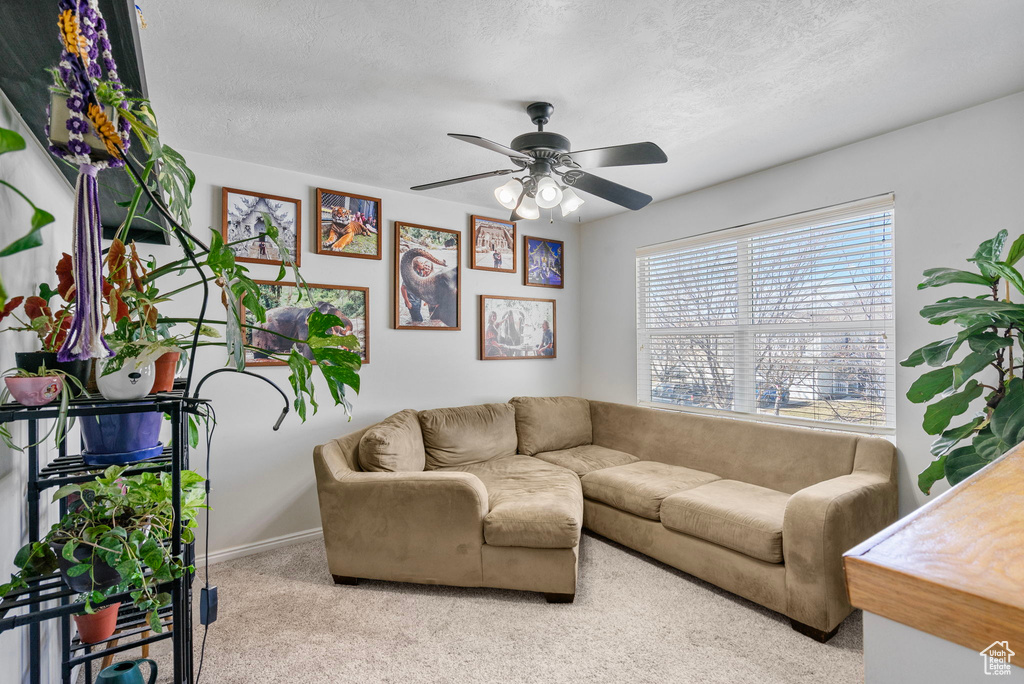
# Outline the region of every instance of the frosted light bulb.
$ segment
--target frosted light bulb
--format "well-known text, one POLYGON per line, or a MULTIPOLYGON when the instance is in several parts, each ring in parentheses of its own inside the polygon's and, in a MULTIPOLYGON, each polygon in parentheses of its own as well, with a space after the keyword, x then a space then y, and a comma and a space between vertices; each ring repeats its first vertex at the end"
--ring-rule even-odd
POLYGON ((518 180, 513 178, 504 184, 495 189, 494 194, 498 202, 503 206, 509 209, 514 209, 518 202, 523 189, 522 183, 518 180))
POLYGON ((544 208, 552 208, 556 206, 561 202, 563 193, 561 189, 555 181, 550 177, 544 177, 538 182, 536 194, 536 202, 539 207, 544 208))
POLYGON ((524 195, 519 205, 515 210, 517 215, 526 220, 534 220, 539 218, 540 214, 537 201, 534 198, 524 195))
POLYGON ((564 218, 584 204, 584 200, 577 195, 571 188, 567 187, 562 191, 561 212, 564 218))

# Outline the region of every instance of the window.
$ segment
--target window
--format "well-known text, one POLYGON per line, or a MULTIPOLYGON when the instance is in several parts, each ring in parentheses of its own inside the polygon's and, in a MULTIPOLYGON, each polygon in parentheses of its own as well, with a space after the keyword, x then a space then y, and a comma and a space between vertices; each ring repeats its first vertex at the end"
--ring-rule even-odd
POLYGON ((884 196, 637 249, 638 404, 653 407, 733 415, 755 419, 886 434, 894 432, 894 332, 892 260, 893 195, 884 196))

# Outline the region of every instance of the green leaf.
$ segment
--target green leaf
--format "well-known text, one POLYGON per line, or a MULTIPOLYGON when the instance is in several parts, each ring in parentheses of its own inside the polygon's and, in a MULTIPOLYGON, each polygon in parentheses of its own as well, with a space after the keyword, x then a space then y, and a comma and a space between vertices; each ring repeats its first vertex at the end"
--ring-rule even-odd
POLYGON ((12 130, 4 128, 0 128, 0 154, 23 150, 27 147, 24 138, 19 134, 12 130))
POLYGON ((962 283, 975 284, 990 287, 995 278, 989 278, 972 272, 948 268, 932 268, 924 271, 923 274, 925 278, 917 287, 919 290, 931 287, 937 287, 955 283, 962 283))
POLYGON ((964 316, 984 316, 996 319, 1003 317, 1017 323, 1024 323, 1024 305, 987 299, 981 299, 965 297, 954 297, 921 308, 920 314, 934 324, 943 324, 964 316))
POLYGON ((43 240, 40 230, 47 225, 55 221, 53 215, 39 208, 35 207, 31 221, 31 228, 29 232, 20 238, 9 244, 0 251, 0 257, 4 257, 43 245, 43 240))
POLYGON ((954 376, 954 366, 948 366, 925 373, 912 384, 907 393, 907 398, 914 403, 921 403, 929 401, 934 397, 952 388, 954 376))
POLYGON ((1024 379, 1015 378, 1006 384, 1006 393, 992 412, 988 427, 974 438, 974 447, 977 452, 992 460, 998 457, 1024 440, 1024 379))
POLYGON ((914 367, 926 363, 932 366, 941 366, 949 361, 964 342, 975 336, 988 330, 990 326, 988 322, 985 322, 970 326, 960 331, 956 336, 928 344, 916 350, 900 364, 905 367, 914 367))
POLYGON ((1024 235, 1020 235, 1013 243, 1010 248, 1004 263, 1009 266, 1015 265, 1024 255, 1024 235))
POLYGON ((190 447, 194 449, 199 447, 199 430, 196 417, 189 414, 188 419, 188 438, 190 447))
POLYGON ((73 562, 77 562, 77 560, 74 556, 74 553, 78 545, 78 541, 74 540, 71 540, 66 543, 62 550, 62 555, 64 559, 73 562))
POLYGON ((968 340, 968 344, 973 351, 977 353, 994 357, 995 353, 1000 349, 1007 347, 1012 346, 1014 342, 1012 338, 1005 337, 994 332, 987 332, 974 335, 968 340))
POLYGON ((1004 229, 999 231, 995 237, 982 243, 978 248, 974 255, 969 261, 976 262, 983 274, 991 278, 997 277, 999 275, 988 269, 987 262, 996 262, 1000 260, 1003 249, 1008 233, 1004 229))
POLYGON ((944 431, 931 445, 930 452, 935 456, 942 456, 949 452, 955 445, 964 439, 971 436, 980 425, 985 422, 986 416, 982 413, 969 423, 961 426, 944 431))
POLYGON ((945 468, 946 454, 943 454, 932 461, 928 467, 918 475, 918 485, 920 490, 925 494, 930 494, 931 489, 935 483, 945 477, 945 468))
POLYGON ((67 574, 71 577, 77 577, 88 573, 92 568, 91 564, 83 563, 82 564, 78 564, 71 567, 67 570, 67 574))
POLYGON ((1000 262, 993 262, 978 260, 979 267, 983 262, 988 270, 1011 283, 1019 293, 1024 293, 1024 279, 1018 271, 1014 267, 1006 265, 1000 262))
POLYGON ((926 433, 932 435, 938 434, 947 428, 953 417, 966 412, 972 402, 983 394, 984 388, 975 380, 969 380, 963 391, 952 394, 928 406, 925 412, 923 426, 926 433))
POLYGON ((988 367, 992 363, 997 359, 993 353, 973 352, 965 357, 959 363, 954 366, 953 389, 959 389, 969 378, 988 367))
POLYGON ((977 453, 973 446, 966 446, 957 449, 946 456, 945 465, 945 476, 951 485, 955 485, 961 482, 985 466, 988 462, 977 453))
POLYGON ((65 497, 71 494, 81 492, 81 485, 72 483, 65 485, 57 489, 54 493, 51 501, 56 502, 65 497))

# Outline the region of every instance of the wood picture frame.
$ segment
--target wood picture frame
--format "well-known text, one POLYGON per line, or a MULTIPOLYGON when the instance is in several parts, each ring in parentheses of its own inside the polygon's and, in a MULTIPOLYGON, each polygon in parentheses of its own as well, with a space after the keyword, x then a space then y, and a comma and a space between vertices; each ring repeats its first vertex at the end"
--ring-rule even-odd
MULTIPOLYGON (((364 366, 370 363, 370 296, 368 287, 319 284, 307 283, 307 288, 311 296, 316 298, 319 291, 335 291, 358 292, 362 295, 362 317, 344 313, 345 304, 338 308, 338 298, 327 302, 337 310, 330 312, 352 322, 354 328, 349 332, 360 338, 360 350, 364 366)), ((269 332, 243 329, 243 339, 247 345, 256 340, 264 348, 284 354, 289 353, 295 344, 269 332)), ((288 364, 272 358, 257 358, 254 352, 245 350, 245 366, 283 366, 288 364)), ((253 280, 263 294, 264 288, 280 287, 298 290, 296 283, 283 281, 253 280)), ((288 316, 278 318, 280 329, 276 331, 291 337, 301 337, 292 333, 297 331, 282 329, 289 326, 305 324, 305 319, 290 321, 288 316)), ((268 307, 268 321, 260 326, 270 330, 275 330, 275 318, 271 316, 271 310, 285 307, 268 307)), ((246 308, 240 305, 241 321, 247 322, 246 308)), ((287 308, 306 309, 312 310, 312 305, 287 308)), ((283 293, 276 293, 279 299, 283 293)))
POLYGON ((517 226, 516 222, 476 215, 471 215, 470 220, 471 227, 470 268, 480 270, 514 274, 517 269, 516 261, 517 257, 517 226), (508 266, 504 262, 505 258, 510 255, 508 266), (482 265, 490 260, 491 266, 482 265))
POLYGON ((394 221, 394 328, 401 330, 461 330, 461 231, 434 227, 400 221, 394 221), (411 283, 414 279, 425 281, 413 288, 407 287, 403 268, 407 271, 411 283), (410 257, 405 257, 413 249, 419 250, 419 255, 410 257))
POLYGON ((536 360, 557 358, 557 311, 556 300, 498 295, 479 295, 479 316, 479 360, 536 360), (499 312, 504 302, 505 316, 499 312))
POLYGON ((564 242, 560 240, 524 235, 523 261, 524 265, 523 282, 524 286, 564 289, 564 242), (531 241, 536 244, 532 246, 531 241))
MULTIPOLYGON (((292 233, 287 245, 294 253, 294 265, 301 266, 301 227, 302 201, 298 199, 227 187, 222 187, 222 236, 226 243, 255 236, 250 233, 260 233, 263 226, 260 211, 267 211, 277 220, 280 213, 284 212, 286 219, 294 218, 294 228, 290 225, 277 225, 279 231, 292 233), (229 209, 232 194, 244 201, 244 197, 255 198, 251 207, 236 203, 229 209), (239 218, 233 222, 229 220, 233 212, 237 208, 239 218), (285 206, 276 209, 273 201, 285 206), (287 209, 289 204, 295 207, 287 209)), ((259 254, 269 249, 276 250, 272 242, 263 240, 256 241, 232 247, 236 261, 242 262, 280 265, 283 261, 279 258, 260 258, 259 254), (252 250, 255 246, 258 256, 252 257, 252 250)), ((283 224, 290 221, 282 220, 283 224)))
POLYGON ((381 235, 383 226, 382 213, 382 199, 317 187, 315 191, 314 222, 314 250, 316 254, 331 256, 381 260, 383 256, 381 235), (362 239, 375 237, 375 249, 371 252, 361 251, 374 241, 362 239))

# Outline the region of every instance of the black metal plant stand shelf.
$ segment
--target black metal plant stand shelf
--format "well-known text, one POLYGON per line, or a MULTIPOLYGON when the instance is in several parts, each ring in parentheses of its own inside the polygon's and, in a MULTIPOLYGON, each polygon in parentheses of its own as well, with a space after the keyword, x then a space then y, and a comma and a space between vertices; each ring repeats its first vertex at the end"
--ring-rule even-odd
MULTIPOLYGON (((177 580, 161 585, 161 590, 172 594, 171 604, 158 612, 164 632, 150 632, 144 614, 133 608, 128 591, 110 597, 110 601, 122 601, 115 636, 99 644, 82 644, 72 635, 71 616, 81 611, 81 605, 73 602, 78 594, 64 585, 59 573, 29 580, 27 588, 10 592, 0 603, 0 632, 27 625, 29 632, 29 682, 41 684, 41 622, 59 618, 63 684, 70 684, 72 669, 84 664, 87 682, 93 682, 93 662, 104 657, 167 639, 173 643, 173 681, 177 684, 193 684, 192 634, 192 574, 187 573, 177 580)), ((102 415, 161 411, 170 417, 171 443, 158 457, 132 465, 124 472, 128 475, 144 472, 171 472, 175 519, 170 542, 172 554, 184 554, 186 566, 194 564, 194 544, 182 542, 180 516, 180 472, 188 467, 187 415, 201 400, 188 398, 179 382, 172 391, 133 401, 108 401, 95 394, 72 400, 67 415, 82 419, 102 415)), ((39 513, 42 498, 49 489, 94 479, 104 468, 86 465, 79 454, 68 454, 66 439, 58 448, 58 457, 41 467, 39 446, 26 448, 28 471, 27 493, 29 540, 40 540, 39 513)), ((55 418, 59 411, 54 405, 31 408, 16 404, 0 404, 0 423, 26 421, 29 445, 39 442, 40 421, 55 418)), ((61 517, 66 513, 66 500, 59 501, 61 517)))

